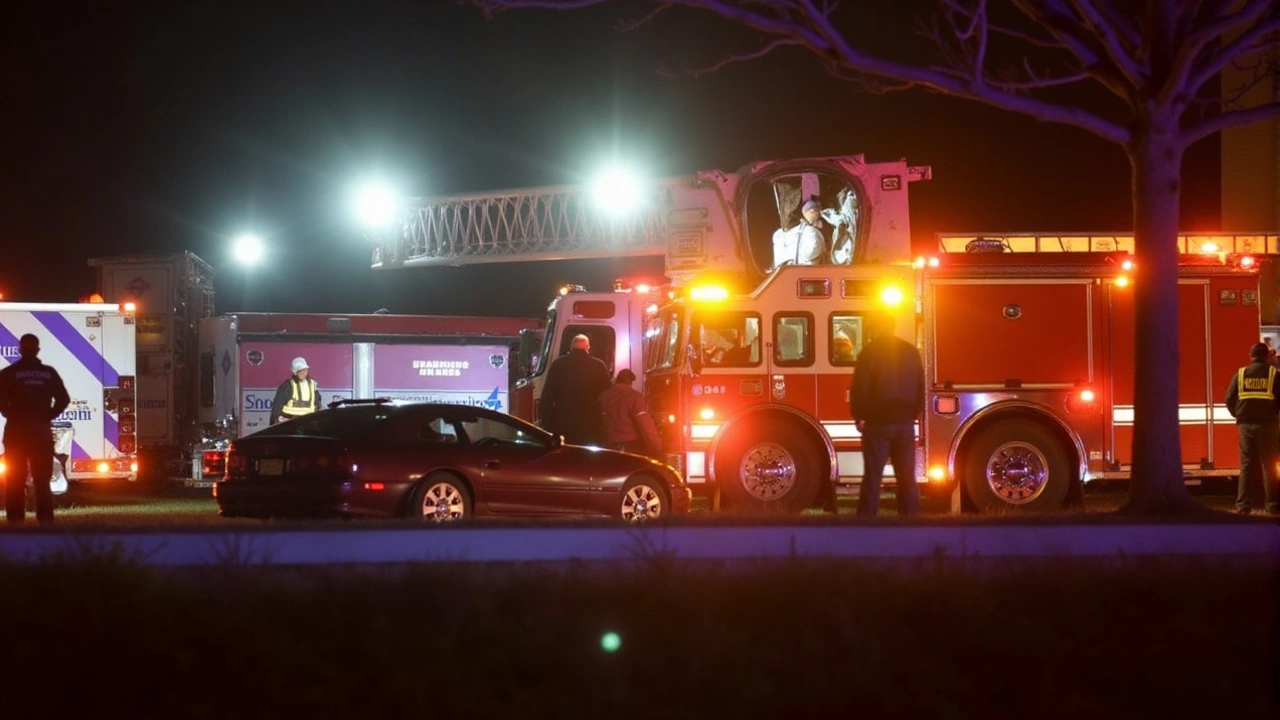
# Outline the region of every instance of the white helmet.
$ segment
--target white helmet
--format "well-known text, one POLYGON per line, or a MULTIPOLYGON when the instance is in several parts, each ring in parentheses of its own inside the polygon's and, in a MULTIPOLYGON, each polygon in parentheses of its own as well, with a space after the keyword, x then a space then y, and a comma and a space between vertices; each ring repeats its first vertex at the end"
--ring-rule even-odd
POLYGON ((310 368, 309 367, 306 361, 303 357, 299 356, 294 358, 291 363, 292 373, 297 374, 299 371, 310 368))

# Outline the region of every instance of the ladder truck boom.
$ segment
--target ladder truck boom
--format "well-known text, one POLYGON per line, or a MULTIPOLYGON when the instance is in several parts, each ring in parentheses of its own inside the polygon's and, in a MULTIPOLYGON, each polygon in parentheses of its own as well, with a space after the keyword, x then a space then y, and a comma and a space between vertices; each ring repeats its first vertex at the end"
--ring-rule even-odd
POLYGON ((573 185, 535 189, 510 190, 476 194, 442 196, 408 201, 399 234, 375 245, 372 268, 455 266, 485 263, 660 255, 666 252, 658 206, 650 202, 641 211, 613 217, 584 189, 573 185))
POLYGON ((747 282, 758 283, 776 266, 774 251, 776 233, 792 230, 799 224, 801 206, 808 200, 819 200, 825 209, 829 261, 838 264, 905 262, 911 258, 906 188, 910 182, 931 178, 929 166, 908 166, 904 160, 869 164, 861 154, 838 157, 756 162, 733 172, 707 170, 655 180, 642 187, 631 211, 610 207, 618 194, 584 186, 553 186, 403 200, 393 229, 373 237, 372 267, 376 269, 618 257, 663 256, 667 278, 677 286, 704 272, 744 275, 747 282))

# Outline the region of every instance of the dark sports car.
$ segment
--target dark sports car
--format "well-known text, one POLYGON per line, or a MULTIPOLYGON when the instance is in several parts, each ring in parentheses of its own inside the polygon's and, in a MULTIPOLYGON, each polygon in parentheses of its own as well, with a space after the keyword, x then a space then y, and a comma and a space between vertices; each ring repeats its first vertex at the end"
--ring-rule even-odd
POLYGON ((232 442, 227 454, 225 479, 213 487, 222 516, 257 517, 330 515, 411 517, 447 522, 477 516, 611 516, 631 523, 689 510, 690 491, 676 469, 644 457, 597 448, 566 445, 560 437, 516 418, 483 408, 443 404, 404 404, 383 400, 343 401, 308 416, 278 424, 232 442))

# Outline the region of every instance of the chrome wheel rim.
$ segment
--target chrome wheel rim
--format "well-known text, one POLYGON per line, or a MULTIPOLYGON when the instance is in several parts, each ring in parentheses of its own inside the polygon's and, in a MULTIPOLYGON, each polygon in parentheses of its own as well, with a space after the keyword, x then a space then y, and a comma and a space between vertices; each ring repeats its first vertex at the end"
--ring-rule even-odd
POLYGON ((460 490, 452 484, 442 482, 431 485, 424 494, 420 511, 421 517, 425 520, 436 522, 447 522, 463 518, 465 514, 465 500, 460 490))
POLYGON ((628 523, 641 522, 660 516, 662 512, 662 502, 661 495, 653 488, 644 484, 639 484, 629 488, 623 495, 621 503, 621 519, 628 523))
POLYGON ((1019 441, 1003 443, 993 451, 986 464, 986 478, 988 486, 996 497, 1011 505, 1022 505, 1032 502, 1044 492, 1049 480, 1048 463, 1045 455, 1034 445, 1019 441))
POLYGON ((797 472, 795 459, 790 452, 780 445, 773 443, 760 443, 751 448, 744 456, 740 465, 739 472, 743 487, 750 496, 762 501, 772 501, 780 499, 795 487, 797 472))

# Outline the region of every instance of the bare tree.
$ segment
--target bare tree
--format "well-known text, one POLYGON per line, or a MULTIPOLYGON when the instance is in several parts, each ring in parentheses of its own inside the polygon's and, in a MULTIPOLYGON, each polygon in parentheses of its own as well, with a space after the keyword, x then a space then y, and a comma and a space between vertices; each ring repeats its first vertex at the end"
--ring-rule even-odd
MULTIPOLYGON (((860 48, 850 32, 852 12, 874 4, 830 0, 652 0, 653 12, 624 26, 641 27, 672 7, 707 11, 757 32, 758 46, 716 59, 700 70, 713 70, 790 46, 810 51, 834 74, 876 92, 916 87, 984 103, 1044 121, 1078 127, 1122 147, 1131 163, 1135 252, 1143 280, 1136 284, 1136 352, 1134 465, 1129 502, 1121 512, 1167 514, 1198 511, 1183 482, 1178 424, 1177 266, 1182 161, 1188 146, 1225 128, 1280 116, 1277 94, 1261 106, 1239 107, 1235 101, 1257 84, 1278 82, 1276 43, 1280 42, 1280 2, 1264 0, 936 0, 934 17, 918 20, 914 30, 927 41, 918 48, 933 57, 898 56, 860 48), (1243 71, 1244 84, 1218 91, 1217 79, 1229 66, 1243 71), (1082 101, 1077 86, 1101 91, 1098 101, 1082 101)), ((490 13, 513 8, 577 9, 615 0, 470 0, 490 13)), ((881 33, 903 28, 880 27, 881 33)))

